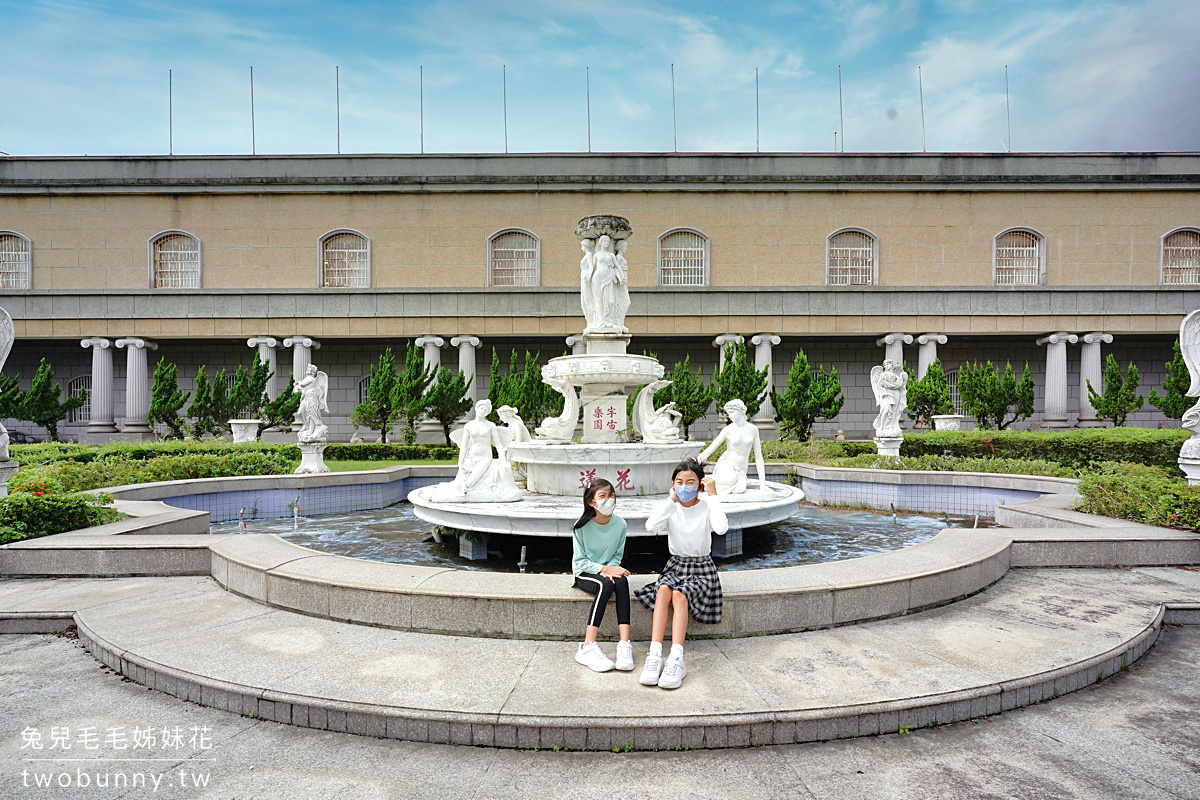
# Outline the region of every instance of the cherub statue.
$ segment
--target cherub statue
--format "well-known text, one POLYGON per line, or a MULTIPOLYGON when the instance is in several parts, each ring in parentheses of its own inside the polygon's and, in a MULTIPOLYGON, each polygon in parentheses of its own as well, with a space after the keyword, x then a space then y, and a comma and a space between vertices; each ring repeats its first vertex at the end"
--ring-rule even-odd
MULTIPOLYGON (((1200 309, 1186 315, 1181 324, 1179 338, 1181 352, 1189 372, 1191 382, 1185 396, 1192 397, 1200 397, 1200 309)), ((1179 456, 1179 463, 1192 485, 1200 485, 1200 401, 1183 413, 1181 426, 1193 435, 1183 443, 1179 456)))
POLYGON ((887 359, 882 366, 874 366, 871 371, 871 385, 879 411, 873 423, 877 439, 892 439, 902 437, 903 432, 900 426, 900 419, 907 405, 907 388, 908 376, 900 362, 887 359))
POLYGON ((328 392, 328 376, 314 365, 310 364, 307 369, 305 377, 298 381, 292 391, 301 393, 301 399, 296 415, 296 420, 302 425, 297 436, 298 442, 305 444, 326 442, 328 428, 322 421, 321 412, 329 413, 327 402, 328 392))
POLYGON ((661 379, 652 382, 643 388, 635 400, 633 411, 633 427, 644 443, 655 444, 667 444, 681 441, 680 433, 682 414, 675 409, 675 402, 670 402, 658 409, 654 408, 653 399, 656 392, 671 384, 670 380, 661 379))
POLYGON ((536 432, 539 439, 545 440, 557 443, 568 443, 573 439, 579 416, 579 401, 574 388, 568 379, 564 377, 547 377, 548 364, 543 370, 543 381, 565 397, 563 412, 557 417, 547 418, 537 427, 536 432))
MULTIPOLYGON (((10 314, 5 310, 0 308, 0 371, 6 361, 15 339, 15 329, 10 314)), ((9 451, 10 437, 5 427, 0 423, 0 462, 7 462, 11 460, 9 451)))

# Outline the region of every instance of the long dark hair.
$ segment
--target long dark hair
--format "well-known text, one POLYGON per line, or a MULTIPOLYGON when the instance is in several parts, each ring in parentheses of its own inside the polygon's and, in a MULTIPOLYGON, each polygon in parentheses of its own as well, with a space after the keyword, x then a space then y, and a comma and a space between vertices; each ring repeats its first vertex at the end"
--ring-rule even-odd
POLYGON ((573 526, 574 529, 579 529, 592 519, 596 513, 596 509, 590 504, 599 488, 607 487, 611 490, 614 497, 616 496, 615 487, 606 479, 598 478, 594 480, 585 488, 583 496, 583 503, 584 507, 582 516, 577 520, 573 526))

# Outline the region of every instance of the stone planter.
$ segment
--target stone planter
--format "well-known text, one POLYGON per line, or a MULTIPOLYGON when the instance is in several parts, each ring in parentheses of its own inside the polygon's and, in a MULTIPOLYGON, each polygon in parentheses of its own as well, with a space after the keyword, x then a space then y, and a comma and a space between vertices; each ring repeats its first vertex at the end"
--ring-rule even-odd
POLYGON ((960 430, 962 421, 965 417, 963 415, 952 414, 948 415, 932 415, 935 431, 955 431, 960 430))
POLYGON ((255 419, 239 419, 237 420, 229 420, 229 424, 232 430, 234 443, 242 443, 253 442, 257 440, 257 430, 262 421, 255 419))

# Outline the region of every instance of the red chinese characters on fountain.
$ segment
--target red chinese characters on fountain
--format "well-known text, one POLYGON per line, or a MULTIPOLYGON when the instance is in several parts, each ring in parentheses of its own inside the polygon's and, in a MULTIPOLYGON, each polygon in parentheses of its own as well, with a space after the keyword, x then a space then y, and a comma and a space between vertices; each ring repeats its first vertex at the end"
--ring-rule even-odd
POLYGON ((604 424, 604 412, 602 408, 598 407, 594 410, 594 419, 593 430, 603 430, 604 424))
POLYGON ((631 467, 623 470, 618 469, 617 474, 616 489, 621 490, 633 490, 634 486, 630 478, 631 467))
POLYGON ((596 477, 596 469, 589 470, 580 472, 580 484, 578 488, 585 489, 595 481, 596 477))
POLYGON ((616 418, 616 410, 614 407, 610 406, 607 411, 608 419, 607 424, 608 430, 616 430, 617 426, 616 418))

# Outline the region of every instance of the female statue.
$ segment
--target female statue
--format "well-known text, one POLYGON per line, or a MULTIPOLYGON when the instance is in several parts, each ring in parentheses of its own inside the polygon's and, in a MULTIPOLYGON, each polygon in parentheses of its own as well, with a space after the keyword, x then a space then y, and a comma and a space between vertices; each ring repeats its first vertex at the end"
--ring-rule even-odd
POLYGON ((517 409, 511 406, 503 405, 497 409, 498 416, 507 429, 513 433, 512 442, 517 443, 530 442, 532 439, 531 435, 519 414, 517 409))
POLYGON ((616 242, 615 260, 617 264, 617 281, 615 289, 615 295, 614 322, 619 327, 624 328, 624 321, 630 306, 630 301, 628 277, 628 263, 624 255, 628 247, 628 241, 621 239, 616 242))
POLYGON ((883 365, 873 367, 871 371, 871 385, 879 411, 873 423, 877 438, 894 438, 904 436, 900 424, 900 417, 907 405, 907 388, 908 376, 899 362, 888 360, 883 365))
POLYGON ((617 296, 617 283, 620 277, 618 263, 613 248, 613 239, 606 234, 597 239, 594 257, 594 267, 591 284, 591 290, 598 317, 596 326, 589 324, 589 332, 612 332, 623 333, 627 332, 623 324, 623 315, 619 315, 617 296))
POLYGON ((581 277, 580 282, 581 296, 580 300, 588 331, 601 326, 601 315, 597 306, 597 302, 592 283, 595 266, 594 254, 595 248, 595 239, 583 239, 580 244, 583 255, 580 262, 581 277))
POLYGON ((513 439, 513 432, 486 419, 492 409, 491 400, 483 399, 475 404, 475 416, 460 429, 450 433, 451 441, 459 446, 458 472, 452 482, 436 485, 430 499, 434 502, 511 502, 521 499, 523 492, 516 484, 507 454, 507 448, 513 439), (493 457, 492 447, 496 448, 497 457, 493 457))
POLYGON ((759 489, 767 490, 759 429, 747 420, 747 408, 741 399, 733 399, 725 404, 724 410, 731 422, 723 428, 714 441, 699 456, 700 463, 705 463, 711 454, 717 450, 723 442, 727 450, 719 457, 713 474, 719 495, 745 494, 747 488, 749 461, 752 453, 755 459, 759 489))
POLYGON ((304 377, 297 382, 293 391, 301 393, 301 400, 295 418, 301 425, 297 438, 300 443, 324 442, 327 438, 327 426, 322 423, 321 412, 328 412, 327 400, 328 392, 328 376, 314 365, 310 363, 304 377))

